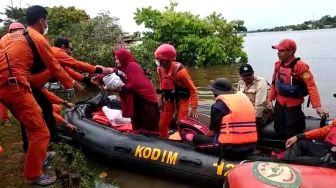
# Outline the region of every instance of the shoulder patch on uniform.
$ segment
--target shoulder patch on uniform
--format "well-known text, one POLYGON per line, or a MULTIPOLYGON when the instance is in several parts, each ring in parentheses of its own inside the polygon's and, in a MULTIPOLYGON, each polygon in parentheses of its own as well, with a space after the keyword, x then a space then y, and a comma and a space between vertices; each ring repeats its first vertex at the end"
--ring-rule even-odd
POLYGON ((257 161, 253 163, 253 165, 252 170, 255 177, 262 182, 268 185, 285 188, 298 188, 301 186, 302 180, 301 176, 298 171, 297 171, 291 167, 287 164, 269 162, 257 161))
POLYGON ((302 76, 303 79, 307 79, 311 77, 311 74, 309 72, 305 72, 302 76))

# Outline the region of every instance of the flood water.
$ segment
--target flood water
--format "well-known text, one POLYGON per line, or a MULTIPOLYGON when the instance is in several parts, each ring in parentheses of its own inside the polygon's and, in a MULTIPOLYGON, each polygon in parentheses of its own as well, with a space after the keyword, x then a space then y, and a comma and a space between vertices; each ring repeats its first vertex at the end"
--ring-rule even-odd
MULTIPOLYGON (((297 49, 296 56, 301 58, 309 65, 314 77, 321 98, 322 106, 330 113, 330 117, 336 117, 336 100, 333 96, 336 91, 335 77, 336 69, 336 29, 327 29, 323 30, 294 31, 290 32, 271 32, 247 34, 245 38, 244 48, 248 55, 249 62, 253 67, 256 75, 266 78, 270 84, 274 68, 274 64, 277 59, 277 51, 271 48, 271 46, 278 43, 285 38, 291 38, 297 42, 297 49)), ((225 77, 237 83, 239 79, 238 70, 239 65, 230 65, 232 66, 209 67, 189 70, 195 83, 199 89, 201 101, 209 103, 212 95, 206 90, 206 86, 209 85, 209 81, 221 77, 225 77)), ((316 116, 316 113, 314 109, 305 107, 306 114, 316 116)))
MULTIPOLYGON (((307 62, 310 67, 319 90, 320 95, 323 107, 330 113, 330 117, 336 117, 336 99, 332 96, 336 91, 335 77, 336 71, 336 29, 328 29, 326 30, 294 31, 292 32, 280 32, 258 33, 248 34, 245 38, 244 48, 248 55, 249 62, 254 68, 256 75, 263 76, 270 82, 274 67, 274 63, 277 59, 276 50, 271 49, 271 46, 286 38, 294 39, 297 43, 297 50, 296 55, 307 62)), ((97 187, 107 188, 112 187, 111 182, 118 183, 118 187, 125 188, 135 187, 138 188, 152 188, 156 187, 167 188, 193 188, 197 186, 173 182, 158 176, 128 172, 127 169, 117 169, 109 168, 109 178, 102 183, 97 183, 97 187)), ((221 77, 230 78, 232 82, 237 83, 239 78, 238 71, 239 65, 231 65, 229 66, 203 67, 196 69, 189 69, 191 75, 199 91, 200 103, 212 103, 213 99, 212 94, 206 88, 211 80, 221 77)), ((305 107, 304 111, 308 115, 317 116, 314 109, 305 107)))

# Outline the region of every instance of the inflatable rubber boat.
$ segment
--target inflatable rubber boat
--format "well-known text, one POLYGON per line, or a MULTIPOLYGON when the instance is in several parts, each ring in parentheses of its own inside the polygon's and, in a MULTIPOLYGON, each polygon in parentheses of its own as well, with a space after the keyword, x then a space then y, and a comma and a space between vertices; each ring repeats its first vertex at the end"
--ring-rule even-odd
MULTIPOLYGON (((85 114, 85 110, 89 104, 86 103, 77 103, 74 109, 68 109, 65 114, 65 118, 71 123, 77 127, 76 133, 64 133, 64 136, 76 143, 92 152, 103 156, 109 159, 112 165, 116 161, 130 167, 136 167, 145 169, 147 171, 165 175, 185 181, 217 187, 222 186, 226 176, 230 170, 244 160, 234 160, 225 158, 219 162, 219 156, 213 153, 206 153, 198 150, 192 144, 182 141, 166 140, 156 137, 151 137, 119 131, 111 127, 105 126, 95 122, 85 114)), ((188 119, 181 121, 179 125, 182 132, 188 132, 192 131, 198 133, 204 132, 208 128, 201 125, 206 125, 209 121, 209 116, 210 106, 204 105, 199 108, 200 117, 197 121, 188 119)), ((273 124, 269 124, 261 131, 264 138, 260 138, 260 143, 269 146, 268 144, 279 145, 283 144, 274 131, 273 124)), ((320 126, 320 120, 315 118, 307 118, 307 128, 312 129, 320 126)), ((261 157, 257 155, 252 155, 247 159, 253 161, 257 160, 261 157)))
POLYGON ((281 163, 277 162, 263 161, 256 161, 243 164, 237 166, 229 173, 225 182, 224 188, 240 188, 251 187, 247 185, 253 185, 253 187, 264 188, 274 187, 295 188, 311 188, 315 187, 326 188, 335 188, 334 181, 336 174, 336 167, 334 163, 332 168, 303 165, 281 163), (241 177, 244 177, 244 181, 241 181, 241 177))

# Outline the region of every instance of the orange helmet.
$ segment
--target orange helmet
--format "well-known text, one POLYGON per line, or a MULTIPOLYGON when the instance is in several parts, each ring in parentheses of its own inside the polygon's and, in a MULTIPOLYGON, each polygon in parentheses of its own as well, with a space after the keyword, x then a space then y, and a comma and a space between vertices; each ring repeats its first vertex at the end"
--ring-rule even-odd
POLYGON ((168 61, 174 61, 176 58, 176 51, 174 47, 172 45, 168 44, 163 44, 159 46, 156 50, 154 54, 155 54, 155 58, 159 60, 168 61))
POLYGON ((14 22, 10 24, 8 30, 8 32, 10 32, 14 30, 21 29, 25 29, 24 25, 18 22, 14 22))

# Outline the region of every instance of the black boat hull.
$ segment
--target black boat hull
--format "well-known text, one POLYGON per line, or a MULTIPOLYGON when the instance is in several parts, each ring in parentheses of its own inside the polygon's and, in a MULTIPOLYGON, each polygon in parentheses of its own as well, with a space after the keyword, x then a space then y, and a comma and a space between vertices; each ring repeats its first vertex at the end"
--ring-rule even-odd
POLYGON ((241 161, 235 161, 223 160, 218 166, 217 163, 219 158, 215 155, 197 151, 193 145, 176 141, 165 140, 158 138, 126 133, 122 133, 109 127, 103 126, 96 123, 91 120, 81 116, 82 109, 78 107, 74 110, 66 112, 65 117, 69 122, 77 126, 78 131, 74 134, 66 135, 72 138, 73 142, 78 144, 87 149, 91 152, 99 154, 109 159, 122 162, 125 166, 134 168, 141 167, 146 171, 151 171, 172 177, 176 177, 185 181, 214 186, 222 186, 226 175, 230 169, 241 161))
MULTIPOLYGON (((122 133, 110 127, 104 126, 84 117, 84 110, 87 104, 77 104, 75 109, 66 111, 65 118, 71 123, 77 127, 76 133, 66 135, 75 143, 89 150, 89 152, 96 153, 111 160, 111 164, 116 161, 127 168, 141 168, 146 171, 157 173, 189 182, 217 187, 222 186, 226 176, 231 169, 241 162, 241 160, 231 160, 225 159, 218 165, 218 161, 219 157, 214 154, 201 152, 197 150, 190 144, 177 141, 165 140, 155 137, 150 137, 127 133, 122 133)), ((261 143, 263 142, 268 146, 269 143, 283 144, 283 141, 276 138, 272 140, 273 133, 272 132, 273 125, 264 128, 263 134, 269 134, 265 138, 261 138, 261 143)), ((318 127, 320 120, 312 118, 307 121, 307 128, 312 129, 318 127)), ((200 112, 204 114, 209 113, 209 107, 200 108, 200 112)), ((253 161, 253 155, 248 159, 253 161)), ((256 155, 256 160, 260 157, 256 155)))

